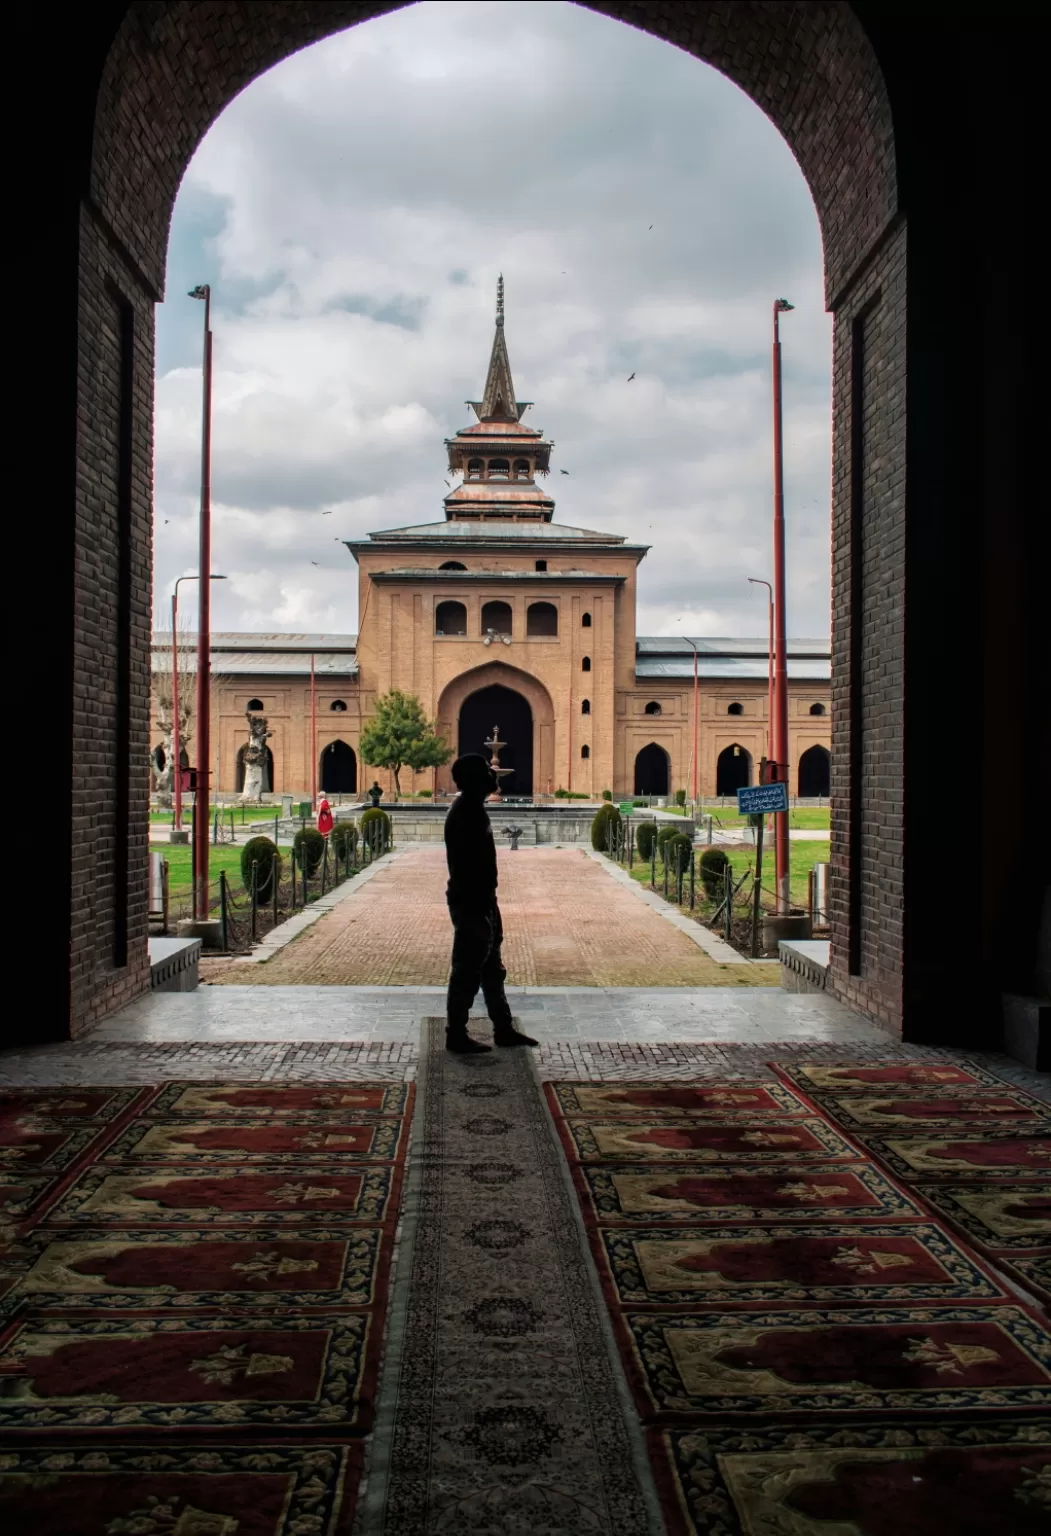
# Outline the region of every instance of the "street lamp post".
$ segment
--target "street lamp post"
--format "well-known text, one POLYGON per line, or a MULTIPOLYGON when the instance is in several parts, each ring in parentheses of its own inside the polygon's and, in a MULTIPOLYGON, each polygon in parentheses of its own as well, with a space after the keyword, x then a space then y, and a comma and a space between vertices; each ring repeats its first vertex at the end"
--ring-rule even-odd
POLYGON ((774 614, 773 589, 770 582, 759 578, 747 578, 748 582, 765 586, 768 591, 768 715, 767 748, 768 759, 773 760, 774 697, 774 614))
POLYGON ((311 770, 311 801, 313 810, 317 811, 318 791, 317 717, 316 708, 316 689, 315 656, 312 652, 311 657, 310 688, 310 709, 311 719, 310 732, 311 770))
MULTIPOLYGON (((773 303, 773 438, 774 460, 774 590, 773 594, 775 635, 773 749, 777 779, 788 783, 789 769, 787 675, 785 537, 783 468, 781 349, 779 334, 779 315, 795 308, 787 300, 780 298, 773 303)), ((777 815, 777 844, 776 859, 778 912, 784 914, 789 910, 790 896, 788 814, 783 812, 777 815)))
POLYGON ((693 742, 691 788, 692 794, 692 802, 696 811, 698 796, 699 723, 699 693, 698 648, 695 642, 687 636, 682 636, 693 649, 693 742))
MULTIPOLYGON (((207 918, 209 846, 208 838, 210 729, 210 581, 199 581, 197 684, 197 776, 194 823, 194 893, 193 916, 200 920, 207 918)), ((204 301, 203 374, 199 562, 199 572, 210 572, 210 523, 212 336, 210 325, 210 285, 205 284, 191 290, 189 296, 204 301)))
MULTIPOLYGON (((178 587, 181 582, 198 580, 198 575, 183 575, 175 580, 172 598, 172 696, 173 722, 172 742, 174 802, 173 831, 181 831, 182 795, 181 743, 177 628, 178 622, 178 587)), ((225 575, 211 574, 210 580, 226 580, 225 575)))

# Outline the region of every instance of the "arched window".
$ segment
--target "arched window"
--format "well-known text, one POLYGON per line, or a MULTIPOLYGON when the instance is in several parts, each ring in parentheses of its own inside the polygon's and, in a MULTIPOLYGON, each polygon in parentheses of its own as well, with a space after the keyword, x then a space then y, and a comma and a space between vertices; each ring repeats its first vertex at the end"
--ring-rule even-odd
POLYGON ((548 568, 546 559, 540 559, 535 562, 535 570, 541 572, 546 572, 548 568))
POLYGON ((810 705, 809 714, 812 716, 824 716, 826 712, 825 705, 819 702, 810 705))
POLYGON ((257 698, 250 699, 245 709, 249 712, 262 712, 265 707, 263 701, 257 698))
POLYGON ((448 570, 463 571, 467 569, 466 565, 461 562, 454 560, 451 560, 440 563, 439 570, 448 570))
POLYGON ((644 713, 649 716, 658 716, 662 714, 662 707, 660 703, 656 701, 650 701, 645 706, 644 713))
POLYGON ((490 460, 488 466, 488 479, 493 480, 508 480, 510 476, 510 465, 507 459, 500 458, 490 460))
POLYGON ((467 616, 465 604, 454 600, 447 600, 438 604, 435 613, 435 635, 440 637, 453 636, 467 636, 467 616))
POLYGON ((478 458, 474 458, 468 461, 467 470, 467 480, 479 480, 483 478, 484 470, 484 464, 482 459, 478 458))
POLYGON ((740 702, 733 702, 727 707, 727 715, 738 716, 743 715, 744 711, 743 706, 740 702))
POLYGON ((585 656, 582 661, 581 668, 583 672, 591 672, 591 657, 585 656))
POLYGON ((330 704, 330 710, 334 712, 346 712, 347 708, 346 702, 340 699, 335 699, 330 704))
POLYGON ((592 618, 590 612, 585 612, 582 617, 582 627, 592 627, 592 618))
POLYGON ((544 601, 539 601, 530 604, 527 610, 527 636, 542 637, 556 637, 558 633, 558 611, 554 604, 544 601))
POLYGON ((585 760, 589 759, 590 755, 590 747, 584 744, 581 748, 581 758, 585 760))
POLYGON ((590 699, 583 699, 581 706, 581 715, 590 715, 591 711, 590 699))
POLYGON ((527 461, 523 460, 517 460, 514 466, 514 478, 517 480, 528 480, 530 477, 530 467, 527 461))
POLYGON ((508 603, 501 601, 491 601, 484 604, 481 611, 481 626, 482 634, 512 635, 512 609, 508 603))

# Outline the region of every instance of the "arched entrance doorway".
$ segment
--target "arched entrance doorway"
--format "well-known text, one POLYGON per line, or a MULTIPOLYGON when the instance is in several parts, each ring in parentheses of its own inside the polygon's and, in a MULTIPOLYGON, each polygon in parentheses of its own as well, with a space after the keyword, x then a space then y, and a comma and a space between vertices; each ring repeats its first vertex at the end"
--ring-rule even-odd
POLYGON ((667 796, 669 792, 670 773, 669 760, 666 750, 655 743, 650 743, 636 754, 634 777, 634 794, 639 795, 667 796))
MULTIPOLYGON (((266 764, 262 789, 264 794, 274 792, 275 783, 274 774, 274 760, 272 750, 267 745, 264 750, 266 754, 266 764)), ((245 754, 249 745, 245 743, 238 749, 236 759, 235 784, 237 793, 243 792, 245 781, 245 754)))
POLYGON ((495 725, 499 727, 500 739, 507 743, 499 755, 501 765, 514 770, 502 780, 502 792, 511 795, 531 795, 533 791, 533 713, 526 698, 515 690, 499 683, 476 690, 465 699, 460 711, 458 735, 458 755, 477 753, 489 758, 489 751, 484 744, 495 725))
POLYGON ((352 746, 338 738, 323 749, 320 760, 320 778, 322 791, 326 793, 346 794, 355 793, 357 789, 357 766, 356 755, 352 746))
POLYGON ((802 753, 798 766, 797 794, 801 797, 828 797, 830 793, 831 757, 827 748, 816 744, 802 753))
POLYGON ((721 797, 735 795, 739 788, 747 787, 751 782, 752 758, 745 748, 736 743, 724 748, 717 759, 716 794, 721 797))

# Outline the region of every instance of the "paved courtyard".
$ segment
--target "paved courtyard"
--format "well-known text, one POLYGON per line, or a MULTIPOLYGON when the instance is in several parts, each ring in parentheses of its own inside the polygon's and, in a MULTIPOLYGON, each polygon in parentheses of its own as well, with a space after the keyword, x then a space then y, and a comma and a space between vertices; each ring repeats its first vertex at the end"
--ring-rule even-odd
MULTIPOLYGON (((681 918, 674 925, 631 884, 582 849, 532 848, 499 852, 500 901, 506 935, 504 953, 510 984, 525 986, 648 987, 766 987, 778 980, 770 965, 720 962, 688 935, 688 928, 717 951, 705 931, 681 918)), ((443 847, 408 847, 376 869, 366 886, 351 890, 332 910, 264 963, 205 967, 204 976, 217 984, 247 986, 434 986, 446 983, 452 934, 445 902, 446 867, 443 847)))

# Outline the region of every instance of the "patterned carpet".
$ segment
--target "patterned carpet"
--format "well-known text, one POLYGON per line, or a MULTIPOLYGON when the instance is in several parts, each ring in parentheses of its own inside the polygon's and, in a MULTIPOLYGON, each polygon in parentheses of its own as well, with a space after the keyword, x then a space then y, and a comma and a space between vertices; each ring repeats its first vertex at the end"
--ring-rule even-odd
POLYGON ((61 1536, 333 1536, 350 1531, 366 1436, 371 1430, 413 1089, 404 1085, 350 1082, 294 1086, 184 1082, 143 1089, 7 1089, 0 1097, 0 1153, 5 1171, 0 1352, 0 1427, 7 1447, 0 1463, 0 1519, 7 1530, 61 1536))
POLYGON ((646 1435, 668 1530, 683 1536, 802 1536, 835 1530, 863 1536, 1006 1530, 1026 1536, 1048 1530, 1051 1504, 1051 1336, 1037 1299, 1051 1235, 1047 1204, 1051 1117, 1047 1104, 975 1067, 906 1063, 862 1065, 799 1062, 775 1068, 781 1081, 557 1083, 546 1089, 567 1158, 624 1365, 646 1435))

